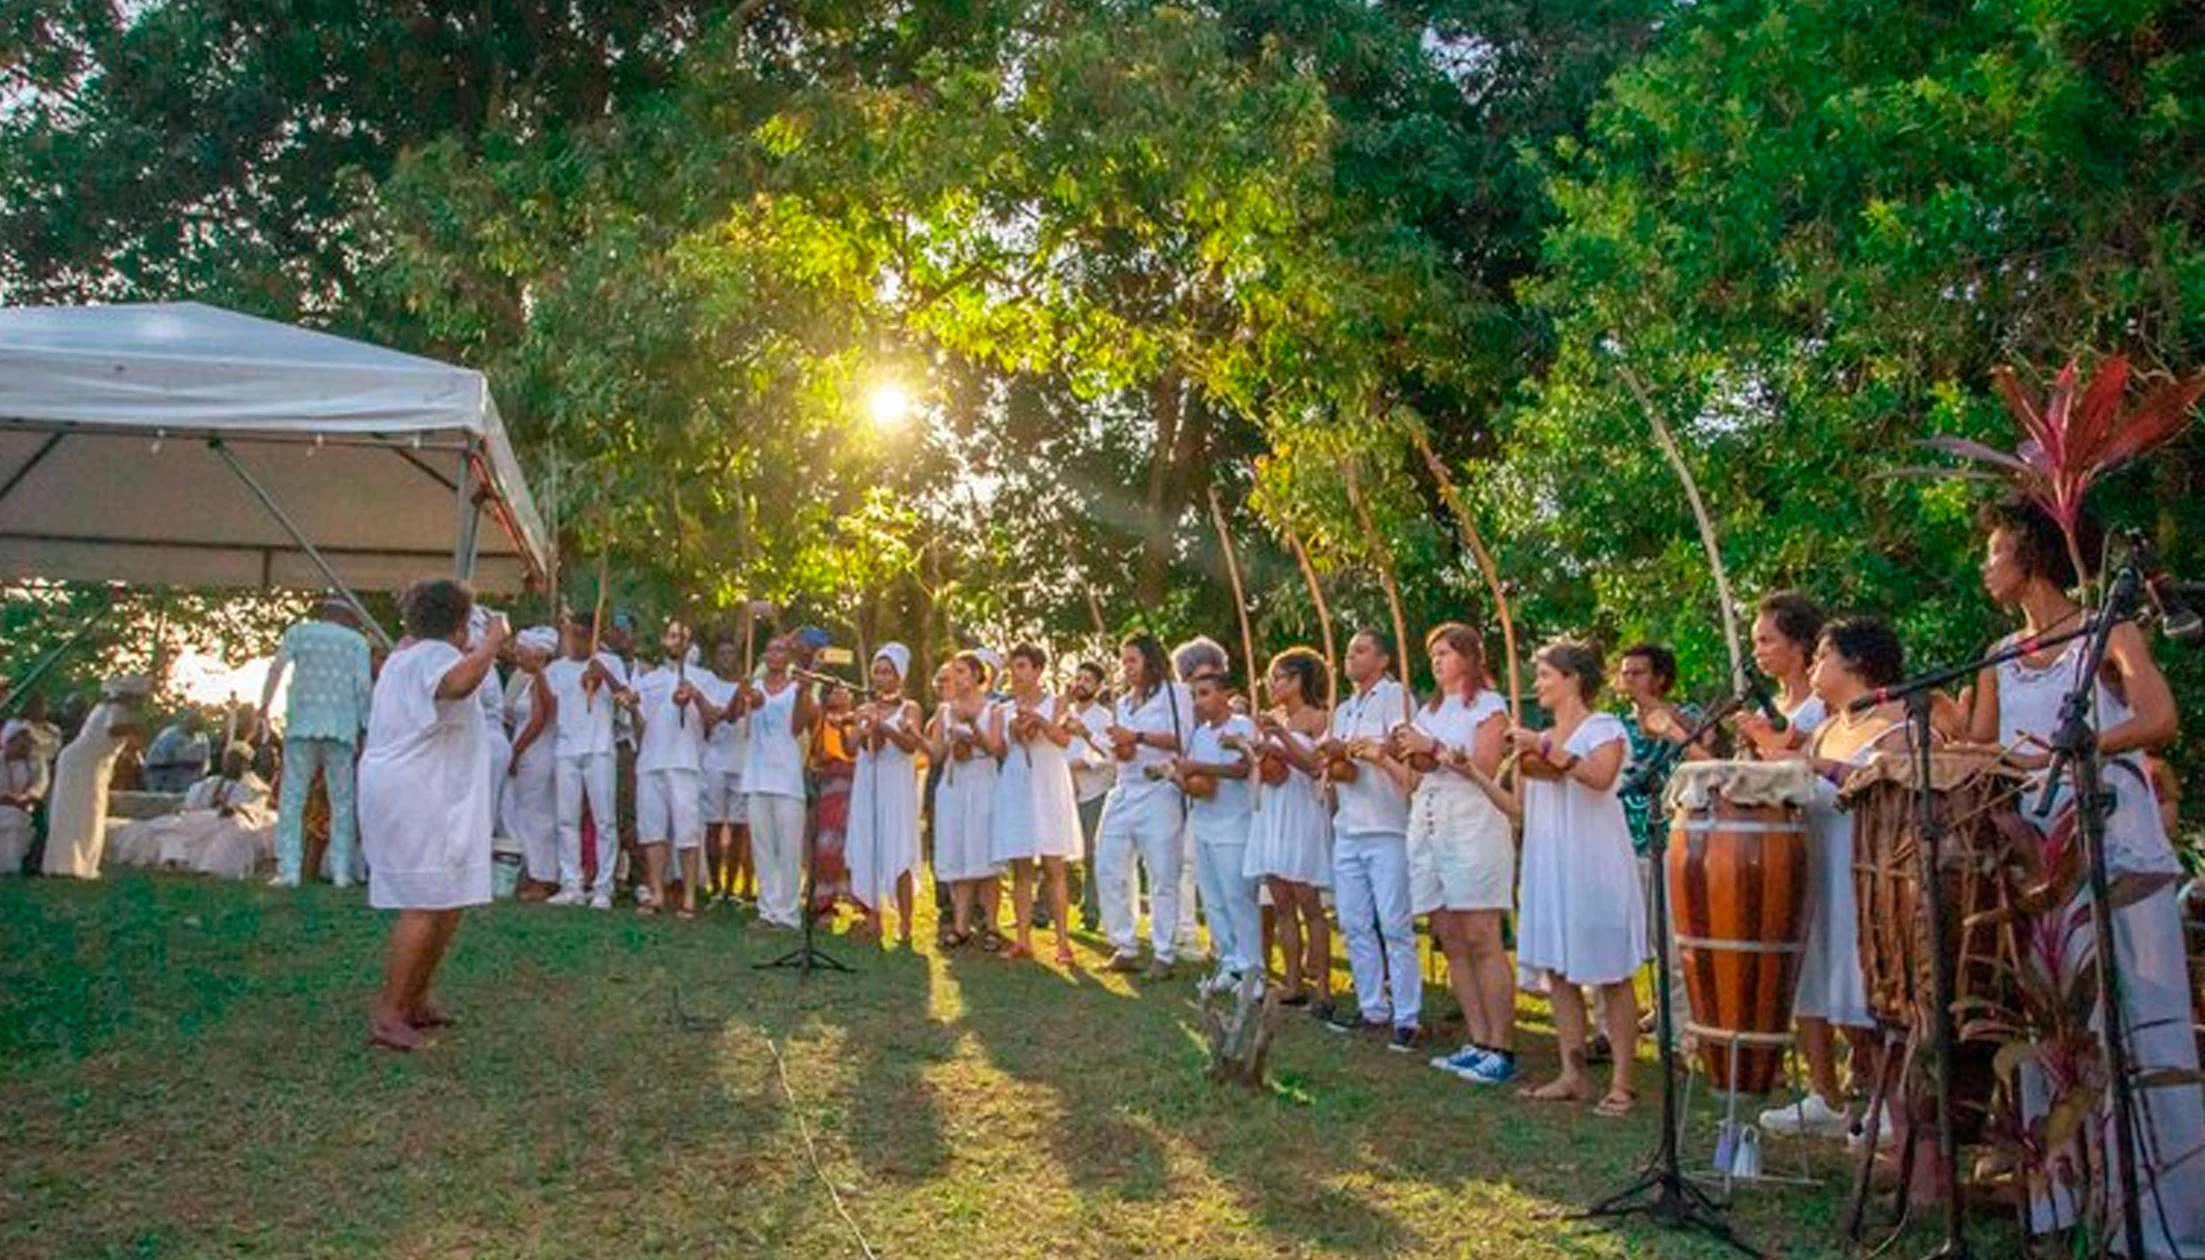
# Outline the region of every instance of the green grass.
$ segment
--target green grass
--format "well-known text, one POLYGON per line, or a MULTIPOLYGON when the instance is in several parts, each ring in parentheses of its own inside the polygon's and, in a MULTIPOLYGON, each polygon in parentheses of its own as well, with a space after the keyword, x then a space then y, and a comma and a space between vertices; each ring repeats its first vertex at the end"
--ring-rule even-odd
MULTIPOLYGON (((964 954, 953 959, 828 941, 860 974, 811 977, 752 970, 791 942, 730 911, 689 923, 507 904, 469 913, 441 981, 445 1002, 466 1021, 429 1052, 400 1058, 363 1047, 364 1012, 387 923, 352 895, 124 874, 101 883, 0 880, 0 1256, 849 1257, 860 1251, 807 1158, 799 1112, 826 1172, 877 1255, 901 1257, 1724 1256, 1716 1245, 1636 1221, 1596 1228, 1551 1218, 1628 1181, 1655 1141, 1653 1070, 1641 1114, 1621 1123, 1457 1085, 1414 1060, 1294 1020, 1273 1057, 1279 1092, 1254 1097, 1206 1085, 1188 983, 1153 986, 964 954), (785 1097, 770 1042, 780 1045, 796 1107, 785 1097)), ((1838 1255, 1844 1163, 1820 1157, 1825 1186, 1744 1190, 1732 1219, 1772 1255, 1838 1255)), ((1552 1069, 1552 1037, 1531 1023, 1524 1042, 1533 1075, 1552 1069)), ((1710 1123, 1702 1106, 1691 1137, 1703 1163, 1710 1123)), ((1771 1146, 1771 1168, 1796 1167, 1796 1148, 1771 1146)))

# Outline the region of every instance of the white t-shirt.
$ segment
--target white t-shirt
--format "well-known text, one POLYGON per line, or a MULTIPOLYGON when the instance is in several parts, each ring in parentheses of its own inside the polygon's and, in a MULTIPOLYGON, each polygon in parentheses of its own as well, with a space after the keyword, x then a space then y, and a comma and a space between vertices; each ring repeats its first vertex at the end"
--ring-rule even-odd
POLYGON ((765 703, 754 712, 742 775, 744 793, 752 795, 774 795, 802 799, 805 795, 802 746, 793 731, 793 715, 804 685, 792 680, 775 693, 762 682, 758 684, 765 703))
MULTIPOLYGON (((1415 728, 1436 740, 1443 748, 1469 752, 1474 751, 1478 727, 1497 714, 1506 715, 1506 702, 1497 693, 1482 689, 1473 700, 1466 702, 1458 694, 1445 697, 1436 710, 1426 706, 1419 706, 1414 717, 1415 728)), ((1442 766, 1431 772, 1444 780, 1467 784, 1469 779, 1458 771, 1442 766)))
POLYGON ((685 677, 695 691, 708 697, 715 693, 717 680, 704 669, 690 669, 686 673, 662 664, 638 677, 635 687, 643 729, 637 756, 637 771, 701 770, 705 744, 704 719, 694 706, 675 705, 674 697, 685 677))
MULTIPOLYGON (((1182 744, 1196 725, 1190 693, 1186 685, 1173 683, 1152 692, 1138 704, 1131 695, 1120 697, 1114 707, 1115 724, 1150 735, 1176 735, 1182 744)), ((1123 797, 1145 796, 1152 793, 1178 791, 1166 780, 1148 778, 1145 767, 1171 760, 1174 755, 1144 740, 1136 746, 1131 760, 1117 763, 1119 777, 1113 790, 1123 797)))
MULTIPOLYGON (((739 718, 724 719, 714 724, 704 744, 700 768, 708 772, 740 775, 746 755, 750 720, 747 715, 739 718)), ((701 688, 715 707, 725 710, 732 702, 738 688, 735 682, 704 671, 692 671, 692 682, 701 688)))
MULTIPOLYGON (((1197 843, 1213 845, 1244 845, 1248 843, 1251 820, 1251 787, 1248 779, 1219 777, 1212 796, 1191 798, 1189 817, 1197 843)), ((1243 754, 1226 746, 1225 739, 1232 735, 1252 742, 1257 736, 1253 720, 1234 714, 1216 726, 1198 722, 1189 730, 1187 759, 1208 764, 1227 764, 1243 759, 1243 754)))
MULTIPOLYGON (((1335 829, 1340 835, 1402 834, 1406 832, 1409 809, 1408 797, 1390 774, 1380 767, 1360 762, 1355 779, 1334 785, 1336 805, 1335 829)), ((1400 719, 1403 693, 1400 683, 1387 676, 1374 683, 1368 690, 1343 699, 1332 714, 1331 731, 1333 738, 1344 743, 1356 739, 1382 740, 1400 719)))
POLYGON ((1112 721, 1112 709, 1099 703, 1092 703, 1077 711, 1077 718, 1090 733, 1085 737, 1075 737, 1067 746, 1066 751, 1072 767, 1076 799, 1083 803, 1105 796, 1116 781, 1116 764, 1104 733, 1112 721))
MULTIPOLYGON (((559 756, 609 755, 615 751, 614 724, 615 700, 605 685, 586 695, 582 684, 586 663, 563 657, 548 664, 543 672, 557 702, 557 752, 559 756)), ((626 687, 627 673, 617 657, 608 652, 600 652, 596 658, 616 685, 626 687)))

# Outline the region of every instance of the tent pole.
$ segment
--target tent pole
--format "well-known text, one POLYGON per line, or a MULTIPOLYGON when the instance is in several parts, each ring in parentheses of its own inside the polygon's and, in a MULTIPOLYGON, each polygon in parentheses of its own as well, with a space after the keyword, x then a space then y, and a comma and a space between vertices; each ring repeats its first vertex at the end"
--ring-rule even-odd
POLYGON ((455 579, 464 582, 471 580, 476 563, 480 517, 480 509, 473 472, 472 451, 463 451, 460 457, 457 481, 458 504, 458 526, 454 557, 455 579))
POLYGON ((387 650, 393 646, 393 642, 377 620, 366 609, 358 597, 342 580, 321 554, 306 538, 272 496, 229 450, 224 442, 218 438, 208 440, 208 447, 219 456, 256 496, 264 507, 308 557, 334 589, 344 598, 376 641, 387 650))

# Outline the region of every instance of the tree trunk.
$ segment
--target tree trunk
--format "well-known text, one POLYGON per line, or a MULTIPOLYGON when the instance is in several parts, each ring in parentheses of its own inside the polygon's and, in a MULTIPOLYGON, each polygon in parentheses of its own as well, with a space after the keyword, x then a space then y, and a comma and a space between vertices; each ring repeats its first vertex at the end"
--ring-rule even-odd
POLYGON ((1174 499, 1174 463, 1182 440, 1182 405, 1180 376, 1175 369, 1165 369, 1151 386, 1151 402, 1156 428, 1146 479, 1142 518, 1142 552, 1136 594, 1143 609, 1154 610, 1162 600, 1172 541, 1172 525, 1176 510, 1174 499))

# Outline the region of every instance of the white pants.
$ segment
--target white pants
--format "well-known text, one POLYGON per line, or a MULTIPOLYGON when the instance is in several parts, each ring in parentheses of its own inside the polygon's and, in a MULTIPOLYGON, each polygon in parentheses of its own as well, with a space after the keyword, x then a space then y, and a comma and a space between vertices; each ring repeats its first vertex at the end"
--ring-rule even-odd
POLYGON ((1257 898, 1258 881, 1241 874, 1248 847, 1244 844, 1198 844, 1194 863, 1213 947, 1223 967, 1236 974, 1260 968, 1261 914, 1257 898))
POLYGON ((802 798, 775 794, 749 793, 746 800, 757 881, 759 915, 762 921, 786 927, 800 927, 799 904, 802 891, 805 802, 802 798))
POLYGON ((703 829, 698 771, 674 768, 638 772, 637 781, 637 840, 639 844, 671 843, 676 851, 698 849, 702 846, 703 829))
POLYGON ((1338 918, 1364 1023, 1413 1028, 1420 1024, 1422 982, 1412 913, 1406 836, 1398 833, 1336 834, 1333 853, 1334 885, 1338 918))
POLYGON ((582 817, 585 799, 594 822, 597 871, 592 893, 609 896, 613 887, 619 839, 615 795, 615 768, 612 753, 558 756, 555 769, 559 836, 559 879, 563 890, 579 890, 583 880, 582 817))
POLYGON ((1150 942, 1156 961, 1168 964, 1176 960, 1176 944, 1179 932, 1184 822, 1177 792, 1153 789, 1131 798, 1114 791, 1106 805, 1096 844, 1096 873, 1106 934, 1118 953, 1131 953, 1138 947, 1137 926, 1132 910, 1135 856, 1147 870, 1150 902, 1150 942))
POLYGON ((1178 898, 1179 922, 1178 946, 1182 952, 1193 953, 1198 947, 1202 913, 1208 910, 1209 895, 1201 889, 1198 874, 1197 846, 1192 827, 1183 822, 1181 829, 1181 875, 1178 898))

